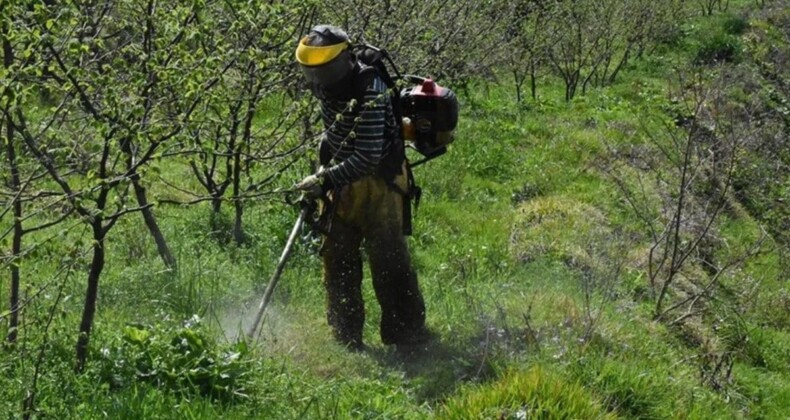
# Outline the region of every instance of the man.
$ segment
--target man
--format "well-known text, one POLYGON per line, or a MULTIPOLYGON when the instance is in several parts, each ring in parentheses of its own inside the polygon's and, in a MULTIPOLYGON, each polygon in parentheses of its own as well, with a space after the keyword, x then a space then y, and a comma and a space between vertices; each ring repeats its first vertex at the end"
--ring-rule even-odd
POLYGON ((319 98, 325 131, 321 146, 322 165, 316 174, 310 175, 296 185, 310 198, 327 197, 329 205, 324 208, 322 216, 328 225, 321 251, 324 282, 327 294, 327 319, 337 341, 354 350, 363 350, 362 333, 365 315, 361 289, 363 273, 360 247, 364 240, 369 261, 375 293, 382 312, 380 331, 382 343, 406 346, 422 343, 429 338, 425 325, 425 306, 411 262, 404 234, 409 187, 404 151, 386 85, 375 71, 359 62, 351 50, 348 35, 342 30, 334 26, 318 25, 302 38, 296 51, 296 58, 315 96, 319 98))

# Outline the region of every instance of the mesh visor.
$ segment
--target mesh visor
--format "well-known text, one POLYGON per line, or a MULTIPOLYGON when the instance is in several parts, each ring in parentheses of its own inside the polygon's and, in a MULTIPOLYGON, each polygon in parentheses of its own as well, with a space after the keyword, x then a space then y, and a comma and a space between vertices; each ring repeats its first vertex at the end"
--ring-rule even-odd
POLYGON ((325 64, 317 66, 312 66, 300 65, 303 72, 308 83, 324 86, 330 86, 342 80, 354 66, 350 59, 348 52, 344 51, 330 61, 325 64))

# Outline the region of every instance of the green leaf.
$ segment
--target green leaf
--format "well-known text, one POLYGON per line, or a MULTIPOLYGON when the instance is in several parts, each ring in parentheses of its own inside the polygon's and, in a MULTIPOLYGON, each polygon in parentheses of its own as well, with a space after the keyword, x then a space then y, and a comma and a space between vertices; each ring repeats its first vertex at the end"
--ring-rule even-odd
POLYGON ((126 326, 123 331, 124 333, 124 339, 131 343, 140 345, 144 344, 151 334, 149 331, 137 326, 126 326))
POLYGON ((248 343, 247 345, 246 341, 241 340, 236 343, 235 348, 237 352, 241 355, 247 354, 249 350, 248 343))

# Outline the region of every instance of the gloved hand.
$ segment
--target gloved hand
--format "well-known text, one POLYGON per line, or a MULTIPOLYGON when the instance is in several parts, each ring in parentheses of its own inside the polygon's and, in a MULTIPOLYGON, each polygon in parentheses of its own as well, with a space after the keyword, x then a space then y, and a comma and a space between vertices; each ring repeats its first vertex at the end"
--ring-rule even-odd
POLYGON ((323 194, 323 190, 321 184, 321 178, 324 172, 324 168, 321 166, 316 174, 309 175, 301 181, 295 185, 295 188, 302 190, 307 198, 314 199, 321 197, 323 194))

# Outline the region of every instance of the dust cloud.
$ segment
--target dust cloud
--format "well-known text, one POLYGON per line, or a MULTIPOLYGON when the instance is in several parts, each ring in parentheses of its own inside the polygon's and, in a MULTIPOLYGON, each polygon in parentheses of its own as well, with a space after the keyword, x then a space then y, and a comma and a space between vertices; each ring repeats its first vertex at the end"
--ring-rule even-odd
MULTIPOLYGON (((243 305, 228 308, 217 317, 220 337, 231 343, 246 339, 247 332, 252 326, 255 319, 262 294, 243 305)), ((283 316, 281 311, 273 301, 267 308, 257 332, 252 342, 257 343, 263 342, 274 343, 286 336, 291 336, 294 327, 287 316, 283 316)))

